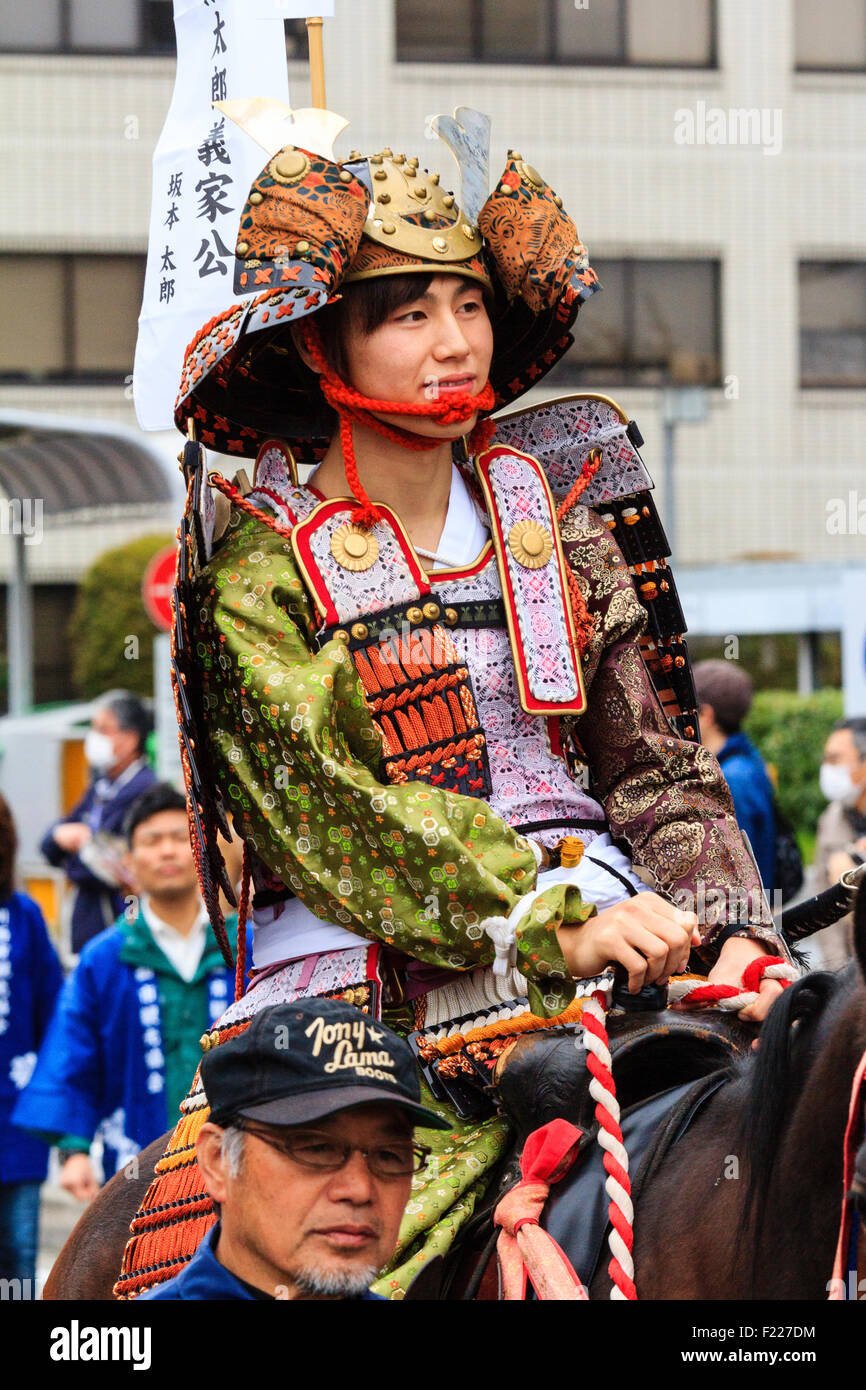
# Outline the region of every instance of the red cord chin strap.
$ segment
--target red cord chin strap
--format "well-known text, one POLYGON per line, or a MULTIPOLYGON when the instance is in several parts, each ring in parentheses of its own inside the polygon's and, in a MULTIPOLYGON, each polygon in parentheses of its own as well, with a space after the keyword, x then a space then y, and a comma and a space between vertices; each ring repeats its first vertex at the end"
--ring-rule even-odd
MULTIPOLYGON (((360 481, 353 447, 352 426, 358 422, 410 450, 429 450, 444 442, 380 421, 373 412, 377 412, 429 418, 441 424, 454 424, 466 420, 481 410, 491 411, 495 403, 494 391, 489 381, 477 396, 462 392, 451 396, 447 402, 434 400, 426 403, 401 403, 367 397, 341 380, 328 363, 315 325, 309 321, 303 325, 304 344, 319 370, 322 394, 340 418, 340 435, 347 480, 353 495, 360 505, 352 515, 352 521, 368 529, 380 518, 380 513, 370 500, 360 481)), ((470 452, 476 453, 487 446, 495 431, 495 421, 485 418, 478 421, 470 434, 468 444, 470 452)))

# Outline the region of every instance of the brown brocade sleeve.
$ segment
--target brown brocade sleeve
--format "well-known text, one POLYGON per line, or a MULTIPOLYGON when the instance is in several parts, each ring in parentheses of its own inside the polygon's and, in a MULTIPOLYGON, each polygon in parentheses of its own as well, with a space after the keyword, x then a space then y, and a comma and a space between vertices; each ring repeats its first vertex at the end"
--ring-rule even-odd
POLYGON ((572 736, 588 762, 592 792, 605 807, 612 837, 625 845, 635 866, 648 871, 657 890, 685 910, 697 911, 704 947, 696 952, 704 966, 713 964, 718 954, 712 943, 729 926, 742 924, 733 934, 761 939, 775 954, 789 955, 763 910, 759 878, 736 823, 731 795, 717 761, 703 746, 681 738, 668 722, 638 645, 648 621, 619 548, 602 522, 587 507, 575 506, 560 528, 567 558, 578 580, 595 627, 584 658, 588 705, 586 713, 568 722, 572 736))

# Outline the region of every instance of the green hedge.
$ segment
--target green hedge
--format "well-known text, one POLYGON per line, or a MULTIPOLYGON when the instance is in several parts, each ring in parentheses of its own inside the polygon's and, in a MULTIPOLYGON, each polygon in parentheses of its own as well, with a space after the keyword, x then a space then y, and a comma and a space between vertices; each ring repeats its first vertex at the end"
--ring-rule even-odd
POLYGON ((122 688, 144 696, 153 696, 152 642, 157 630, 145 611, 141 595, 141 582, 148 563, 156 553, 172 542, 170 534, 144 536, 100 556, 82 577, 70 628, 70 639, 74 647, 73 676, 81 698, 94 698, 109 689, 122 688))
POLYGON ((765 760, 776 773, 778 802, 797 832, 802 846, 811 844, 817 820, 827 804, 818 786, 818 774, 825 742, 833 724, 843 716, 842 692, 825 688, 807 697, 781 690, 757 692, 744 726, 745 731, 754 741, 765 760))

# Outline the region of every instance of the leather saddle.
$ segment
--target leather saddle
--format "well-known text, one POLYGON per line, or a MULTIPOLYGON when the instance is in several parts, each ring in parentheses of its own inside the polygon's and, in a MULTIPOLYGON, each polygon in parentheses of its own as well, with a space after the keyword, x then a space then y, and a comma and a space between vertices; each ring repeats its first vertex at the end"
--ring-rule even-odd
MULTIPOLYGON (((623 1111, 649 1101, 652 1097, 728 1067, 748 1049, 758 1030, 719 1010, 689 1014, 668 1009, 659 1012, 614 1014, 607 1021, 617 1099, 623 1111)), ((520 1148, 528 1133, 555 1118, 564 1118, 587 1132, 593 1129, 595 1103, 589 1093, 589 1074, 580 1031, 575 1035, 543 1032, 522 1036, 501 1059, 494 1087, 497 1100, 516 1127, 520 1148)))
MULTIPOLYGON (((532 1033, 519 1038, 501 1058, 493 1088, 498 1104, 516 1127, 515 1145, 454 1251, 407 1295, 411 1298, 472 1298, 494 1251, 496 1234, 491 1221, 498 1199, 520 1178, 519 1159, 527 1134, 556 1118, 564 1118, 584 1131, 578 1161, 564 1180, 552 1189, 540 1223, 560 1244, 587 1287, 601 1264, 608 1225, 603 1152, 596 1141, 598 1127, 580 1030, 532 1033), (467 1284, 463 1276, 469 1263, 475 1266, 467 1284)), ((690 1014, 669 1010, 615 1014, 608 1017, 609 1040, 625 1145, 629 1154, 633 1193, 636 1200, 648 1172, 657 1170, 666 1153, 682 1137, 704 1105, 727 1080, 734 1062, 746 1053, 758 1029, 718 1010, 690 1014)))

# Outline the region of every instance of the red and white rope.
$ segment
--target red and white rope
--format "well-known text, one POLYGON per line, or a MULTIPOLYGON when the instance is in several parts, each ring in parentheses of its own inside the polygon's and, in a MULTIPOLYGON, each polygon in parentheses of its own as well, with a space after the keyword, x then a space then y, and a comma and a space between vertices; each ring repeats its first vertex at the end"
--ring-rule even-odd
POLYGON ((722 1010, 735 1012, 749 1007, 758 997, 760 985, 763 978, 778 980, 785 987, 798 977, 798 971, 779 957, 761 957, 750 963, 744 972, 741 986, 713 985, 697 979, 684 978, 672 979, 668 986, 668 999, 670 1003, 679 1003, 688 1000, 689 1005, 711 1004, 722 1010))
POLYGON ((634 1216, 629 1175, 629 1161, 620 1125, 620 1109, 617 1099, 606 1022, 612 978, 598 982, 584 1004, 581 1019, 583 1025, 588 1067, 591 1073, 590 1093, 596 1102, 595 1117, 598 1123, 598 1142, 604 1150, 603 1164, 607 1173, 605 1188, 610 1200, 608 1213, 610 1224, 608 1240, 611 1257, 608 1268, 612 1282, 611 1300, 637 1300, 637 1294, 634 1282, 633 1243, 633 1226, 634 1216))
MULTIPOLYGON (((608 1241, 611 1257, 608 1270, 612 1283, 610 1300, 635 1301, 638 1297, 634 1280, 633 1237, 634 1214, 629 1173, 629 1161, 620 1124, 620 1108, 617 1099, 606 1022, 613 979, 610 973, 598 979, 582 983, 587 995, 581 1017, 588 1068, 591 1074, 589 1090, 596 1103, 595 1116, 598 1123, 598 1141, 604 1152, 603 1163, 607 1174, 605 1189, 610 1200, 608 1212, 610 1227, 608 1241)), ((779 957, 764 956, 751 962, 746 969, 740 986, 709 985, 697 979, 675 979, 668 984, 668 1002, 688 1001, 689 1005, 710 1004, 727 1011, 740 1011, 756 1001, 763 977, 780 981, 785 988, 798 976, 797 970, 779 957)))

